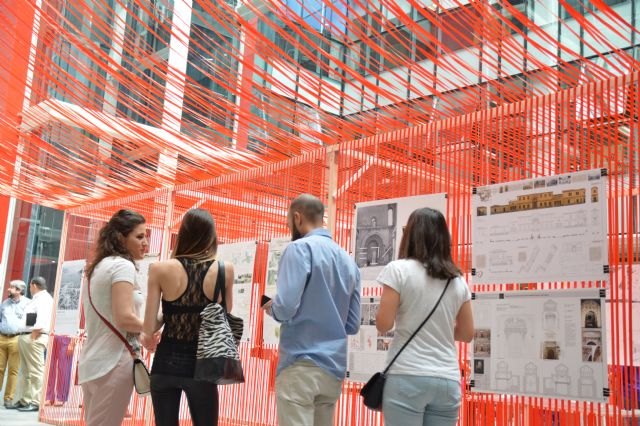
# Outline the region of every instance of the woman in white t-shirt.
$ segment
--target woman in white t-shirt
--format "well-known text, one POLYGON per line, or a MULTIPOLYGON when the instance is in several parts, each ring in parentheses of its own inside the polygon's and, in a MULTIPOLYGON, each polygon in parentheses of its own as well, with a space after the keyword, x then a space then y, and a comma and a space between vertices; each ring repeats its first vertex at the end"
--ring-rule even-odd
POLYGON ((90 278, 91 297, 95 310, 90 303, 87 284, 83 288, 83 304, 85 312, 87 338, 80 356, 78 371, 79 382, 82 386, 84 398, 84 415, 86 424, 93 426, 119 426, 123 421, 133 388, 132 367, 134 360, 124 344, 96 313, 96 310, 104 317, 124 336, 135 349, 140 348, 137 338, 142 329, 141 307, 144 301, 140 287, 136 281, 136 269, 134 261, 143 259, 148 246, 144 217, 133 211, 120 209, 100 231, 95 254, 86 271, 86 276, 90 278))
POLYGON ((388 264, 376 279, 384 287, 375 323, 380 334, 385 335, 395 326, 394 336, 389 352, 390 361, 419 326, 436 304, 448 281, 451 281, 439 305, 430 319, 398 357, 389 372, 383 395, 383 409, 385 426, 447 426, 456 424, 461 400, 460 372, 455 341, 471 342, 474 328, 469 289, 458 268, 453 262, 451 256, 451 237, 444 217, 439 211, 429 208, 423 208, 414 211, 409 218, 400 244, 399 259, 388 264))

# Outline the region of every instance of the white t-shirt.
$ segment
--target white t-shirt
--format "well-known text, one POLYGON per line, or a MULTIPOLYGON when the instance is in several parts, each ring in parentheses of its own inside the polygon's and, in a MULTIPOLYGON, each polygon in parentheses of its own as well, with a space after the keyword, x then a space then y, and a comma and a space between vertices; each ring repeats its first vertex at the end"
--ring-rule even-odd
MULTIPOLYGON (((455 319, 463 303, 470 300, 471 294, 465 281, 461 276, 452 280, 439 306, 426 324, 398 357, 389 372, 395 374, 399 374, 436 377, 460 381, 460 375, 457 352, 454 336, 455 319)), ((421 263, 411 259, 402 259, 389 263, 378 276, 377 281, 394 289, 401 295, 395 323, 395 334, 388 355, 389 362, 427 316, 437 301, 445 287, 447 281, 430 277, 421 263)))
MULTIPOLYGON (((84 383, 102 377, 111 371, 117 364, 126 348, 122 341, 102 320, 95 312, 90 303, 87 291, 89 286, 83 286, 83 303, 85 315, 87 339, 83 347, 78 366, 79 383, 84 383)), ((135 266, 132 262, 121 257, 112 256, 104 259, 97 264, 91 276, 91 296, 96 310, 114 326, 112 311, 112 284, 119 282, 131 283, 134 290, 134 313, 141 318, 141 307, 143 303, 143 297, 139 286, 136 281, 136 271, 135 266)), ((140 349, 136 336, 116 327, 136 349, 140 349)))

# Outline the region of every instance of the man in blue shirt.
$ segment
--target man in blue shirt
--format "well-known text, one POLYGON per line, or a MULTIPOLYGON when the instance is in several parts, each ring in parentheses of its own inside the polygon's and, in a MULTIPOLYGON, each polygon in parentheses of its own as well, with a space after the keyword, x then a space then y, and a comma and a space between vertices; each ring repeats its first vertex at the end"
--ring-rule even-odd
POLYGON ((4 375, 7 368, 9 374, 4 395, 4 405, 8 408, 13 408, 13 402, 20 364, 18 344, 18 336, 20 335, 25 323, 25 309, 29 302, 28 298, 24 296, 26 286, 24 282, 20 280, 14 280, 10 282, 8 293, 9 297, 0 306, 0 389, 4 381, 4 375))
POLYGON ((285 249, 279 264, 277 283, 277 294, 273 300, 264 305, 265 311, 281 324, 276 390, 278 426, 325 426, 333 425, 335 407, 346 372, 347 356, 347 336, 358 333, 360 322, 360 274, 354 260, 334 242, 327 230, 323 228, 324 207, 321 201, 312 195, 304 194, 293 200, 288 213, 288 223, 292 236, 292 243, 285 249))

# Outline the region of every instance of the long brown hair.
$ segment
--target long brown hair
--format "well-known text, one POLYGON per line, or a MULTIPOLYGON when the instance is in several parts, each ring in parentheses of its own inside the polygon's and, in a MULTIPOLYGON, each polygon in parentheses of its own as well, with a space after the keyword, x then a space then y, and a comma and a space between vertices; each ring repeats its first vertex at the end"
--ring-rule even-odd
POLYGON ((177 237, 176 245, 173 251, 172 257, 176 258, 180 257, 193 259, 199 261, 205 261, 214 259, 217 251, 218 243, 214 220, 211 214, 205 209, 198 208, 187 211, 182 221, 177 237))
POLYGON ((437 210, 429 208, 422 208, 416 210, 410 215, 401 240, 399 252, 399 258, 415 259, 424 265, 430 277, 447 280, 461 275, 461 271, 452 260, 451 253, 451 237, 444 216, 437 210))
POLYGON ((96 265, 106 257, 115 256, 119 256, 131 261, 135 264, 134 260, 122 241, 122 237, 126 238, 136 227, 146 222, 144 217, 140 214, 131 210, 121 209, 114 214, 106 225, 101 228, 95 250, 94 256, 86 270, 86 276, 91 277, 96 265))

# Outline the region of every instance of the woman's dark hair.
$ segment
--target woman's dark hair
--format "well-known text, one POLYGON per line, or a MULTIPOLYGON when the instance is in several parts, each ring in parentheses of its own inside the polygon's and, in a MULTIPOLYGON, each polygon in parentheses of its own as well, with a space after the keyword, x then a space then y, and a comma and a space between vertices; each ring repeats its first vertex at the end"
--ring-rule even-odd
POLYGON ((444 217, 441 212, 430 208, 422 208, 416 210, 410 215, 401 240, 399 252, 399 258, 414 259, 424 264, 429 276, 445 280, 456 277, 461 275, 461 271, 452 260, 451 253, 451 237, 444 217))
POLYGON ((206 210, 198 208, 187 211, 182 221, 177 237, 176 245, 173 251, 172 257, 176 258, 180 257, 184 258, 188 258, 200 261, 212 260, 216 255, 218 243, 214 220, 211 214, 206 210))
POLYGON ((86 270, 86 276, 91 277, 96 265, 106 257, 115 256, 119 256, 134 262, 133 258, 123 243, 122 237, 126 238, 136 227, 146 222, 144 217, 138 213, 131 210, 121 209, 114 214, 109 221, 100 231, 93 258, 86 270))

